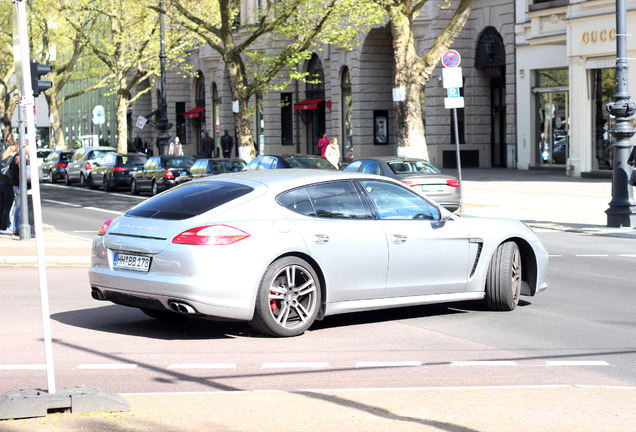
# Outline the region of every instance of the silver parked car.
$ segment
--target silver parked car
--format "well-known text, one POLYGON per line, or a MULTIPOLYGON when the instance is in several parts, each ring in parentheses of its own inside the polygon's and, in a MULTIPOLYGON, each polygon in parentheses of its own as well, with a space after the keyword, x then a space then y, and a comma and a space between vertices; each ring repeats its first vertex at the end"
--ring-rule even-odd
POLYGON ((347 166, 343 171, 355 171, 382 175, 394 178, 423 193, 442 205, 450 211, 458 210, 460 203, 459 182, 455 176, 445 174, 438 168, 430 162, 424 159, 408 158, 393 156, 380 156, 356 160, 347 166))
POLYGON ((340 313, 434 303, 485 299, 491 310, 514 310, 521 295, 533 295, 547 288, 546 278, 548 253, 533 231, 520 221, 454 215, 413 189, 393 179, 366 174, 326 170, 256 170, 210 177, 177 186, 104 223, 93 243, 89 278, 93 298, 139 308, 154 318, 165 318, 175 314, 247 321, 260 333, 277 336, 301 335, 317 319, 340 313))

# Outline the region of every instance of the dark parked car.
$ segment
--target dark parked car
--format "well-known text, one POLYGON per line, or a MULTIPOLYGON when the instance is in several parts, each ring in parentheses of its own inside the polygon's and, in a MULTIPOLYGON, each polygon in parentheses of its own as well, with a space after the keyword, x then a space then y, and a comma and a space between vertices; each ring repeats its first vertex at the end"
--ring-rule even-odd
POLYGON ((376 157, 356 160, 347 166, 344 171, 354 171, 382 175, 396 179, 431 198, 451 211, 457 210, 460 204, 459 183, 456 177, 444 174, 435 166, 425 159, 405 158, 394 156, 376 157))
POLYGON ((176 156, 155 156, 148 159, 141 169, 135 172, 132 177, 130 188, 132 194, 136 195, 142 190, 149 190, 152 195, 156 195, 159 191, 168 189, 174 186, 176 178, 183 174, 185 175, 194 163, 194 159, 190 157, 176 156))
POLYGON ((82 147, 76 150, 71 160, 68 164, 66 170, 67 174, 65 180, 66 185, 70 185, 74 182, 79 182, 82 187, 88 186, 88 175, 93 167, 94 162, 109 153, 116 153, 118 149, 111 147, 82 147))
POLYGON ((110 153, 97 160, 88 176, 88 183, 91 188, 98 188, 101 186, 106 191, 121 187, 130 188, 131 179, 133 174, 136 170, 141 169, 147 160, 146 154, 116 154, 110 153))
POLYGON ((213 158, 197 159, 189 170, 189 174, 181 175, 176 179, 176 184, 184 183, 188 181, 195 180, 200 178, 224 173, 237 172, 241 172, 245 168, 246 164, 242 159, 213 158))
POLYGON ((276 169, 297 168, 338 169, 325 159, 319 156, 309 155, 295 154, 293 155, 269 155, 259 156, 247 164, 246 170, 255 170, 276 169))
POLYGON ((66 176, 66 168, 73 155, 74 151, 72 150, 55 150, 50 153, 41 165, 44 181, 54 183, 66 176))

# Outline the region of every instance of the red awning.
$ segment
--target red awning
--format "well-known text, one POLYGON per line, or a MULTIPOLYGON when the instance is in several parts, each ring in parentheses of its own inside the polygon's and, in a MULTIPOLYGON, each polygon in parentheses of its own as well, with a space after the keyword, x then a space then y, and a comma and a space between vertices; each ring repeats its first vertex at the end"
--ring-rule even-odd
POLYGON ((201 112, 205 111, 205 108, 203 107, 196 107, 184 113, 184 117, 187 118, 198 118, 201 112))
MULTIPOLYGON (((295 110, 314 110, 318 108, 318 104, 323 101, 325 101, 325 99, 307 99, 297 102, 294 106, 295 110)), ((326 101, 326 107, 331 109, 331 101, 326 101)))

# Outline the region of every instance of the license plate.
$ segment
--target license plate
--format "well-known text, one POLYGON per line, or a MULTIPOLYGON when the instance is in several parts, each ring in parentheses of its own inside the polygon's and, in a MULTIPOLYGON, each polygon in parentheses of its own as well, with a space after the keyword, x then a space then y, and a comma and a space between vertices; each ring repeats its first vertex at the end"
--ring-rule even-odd
POLYGON ((422 189, 421 189, 423 193, 442 193, 445 191, 442 189, 438 189, 440 188, 422 186, 422 189))
POLYGON ((114 268, 134 270, 137 271, 148 272, 150 266, 151 258, 143 256, 126 254, 116 253, 114 260, 114 268))

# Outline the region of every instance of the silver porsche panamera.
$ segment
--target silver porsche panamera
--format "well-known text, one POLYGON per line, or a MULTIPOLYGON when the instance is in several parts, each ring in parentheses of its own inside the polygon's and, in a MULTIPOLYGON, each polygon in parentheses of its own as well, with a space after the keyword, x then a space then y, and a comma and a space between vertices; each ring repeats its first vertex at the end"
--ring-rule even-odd
POLYGON ((377 309, 466 300, 485 300, 492 310, 513 311, 522 295, 531 296, 547 288, 546 278, 548 255, 543 245, 531 229, 519 221, 454 215, 411 188, 393 179, 370 174, 301 169, 295 170, 261 170, 222 175, 183 184, 145 201, 103 225, 93 243, 89 277, 93 298, 139 308, 154 318, 168 318, 177 314, 211 318, 249 321, 256 331, 272 336, 293 336, 301 334, 316 320, 335 314, 377 309))

